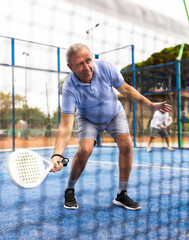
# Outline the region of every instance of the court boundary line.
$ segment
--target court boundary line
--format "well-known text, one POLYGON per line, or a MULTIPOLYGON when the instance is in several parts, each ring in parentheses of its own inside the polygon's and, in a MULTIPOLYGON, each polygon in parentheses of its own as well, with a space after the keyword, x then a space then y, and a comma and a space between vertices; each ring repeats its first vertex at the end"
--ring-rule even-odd
MULTIPOLYGON (((132 164, 133 167, 139 167, 154 168, 166 169, 173 170, 178 170, 189 171, 189 168, 185 168, 173 167, 167 166, 155 165, 139 164, 132 164)), ((88 160, 88 162, 102 164, 109 164, 118 165, 118 162, 102 161, 88 160)))

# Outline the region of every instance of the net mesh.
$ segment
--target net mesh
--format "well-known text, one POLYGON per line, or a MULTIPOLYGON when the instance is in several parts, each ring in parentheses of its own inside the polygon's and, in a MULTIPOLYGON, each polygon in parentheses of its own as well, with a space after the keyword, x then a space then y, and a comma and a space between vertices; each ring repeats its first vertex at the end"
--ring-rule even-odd
MULTIPOLYGON (((134 83, 132 64, 132 46, 121 47, 137 41, 135 52, 135 61, 142 61, 152 53, 166 47, 182 42, 180 28, 184 34, 183 27, 177 28, 175 24, 174 33, 179 28, 179 38, 167 33, 168 28, 165 35, 153 29, 145 28, 140 25, 136 27, 127 19, 111 17, 106 17, 97 10, 84 8, 75 3, 75 7, 69 2, 63 6, 60 1, 55 1, 57 6, 51 1, 41 1, 38 9, 35 1, 21 1, 16 7, 20 10, 29 8, 32 16, 32 21, 25 11, 10 14, 8 8, 4 13, 9 21, 8 29, 16 27, 22 28, 23 24, 35 26, 34 15, 40 20, 40 24, 32 29, 30 37, 33 38, 34 33, 38 35, 42 33, 42 41, 50 40, 62 44, 62 38, 65 46, 77 41, 87 42, 99 59, 111 62, 122 74, 128 83, 135 86, 137 90, 153 101, 166 101, 174 107, 171 113, 173 124, 168 128, 171 145, 177 148, 181 139, 182 149, 177 149, 173 152, 168 152, 162 139, 158 138, 154 141, 153 150, 150 154, 145 151, 150 134, 149 125, 153 113, 139 105, 133 106, 132 102, 120 95, 117 96, 125 109, 132 137, 138 148, 134 148, 133 168, 128 191, 130 196, 140 204, 143 209, 139 212, 133 212, 113 206, 112 202, 117 193, 118 185, 118 149, 113 147, 95 147, 84 172, 76 186, 76 195, 79 206, 79 211, 67 211, 63 208, 64 200, 64 191, 70 171, 70 164, 60 172, 56 174, 50 174, 42 184, 34 189, 27 191, 17 188, 11 183, 6 170, 6 161, 10 152, 0 152, 0 218, 0 235, 2 239, 28 239, 28 235, 34 239, 80 239, 84 240, 95 239, 187 239, 189 235, 188 229, 189 217, 188 205, 189 201, 188 152, 189 135, 188 108, 188 59, 180 62, 182 80, 180 89, 176 84, 177 72, 176 63, 172 63, 140 69, 136 66, 134 83), (98 28, 98 34, 83 35, 87 29, 100 19, 104 28, 98 28), (66 21, 71 23, 74 33, 67 24, 58 24, 66 21), (48 16, 48 23, 41 15, 48 16), (180 133, 178 122, 182 126, 180 133), (110 33, 113 38, 106 38, 110 33), (179 95, 182 100, 179 104, 179 95)), ((10 56, 12 39, 0 37, 0 73, 2 77, 0 96, 0 150, 13 149, 13 129, 12 92, 15 100, 15 148, 21 148, 54 147, 58 126, 62 84, 67 76, 69 70, 66 64, 64 48, 59 48, 60 56, 56 46, 15 39, 15 67, 11 66, 12 62, 10 56), (60 63, 56 62, 59 55, 60 63), (14 82, 14 91, 11 89, 14 82)), ((115 145, 114 141, 105 131, 101 136, 102 145, 115 145)), ((78 144, 77 131, 77 122, 75 117, 73 131, 69 145, 78 144)), ((76 148, 67 148, 65 155, 72 159, 77 150, 76 148)), ((48 159, 53 154, 53 150, 38 152, 48 159)))

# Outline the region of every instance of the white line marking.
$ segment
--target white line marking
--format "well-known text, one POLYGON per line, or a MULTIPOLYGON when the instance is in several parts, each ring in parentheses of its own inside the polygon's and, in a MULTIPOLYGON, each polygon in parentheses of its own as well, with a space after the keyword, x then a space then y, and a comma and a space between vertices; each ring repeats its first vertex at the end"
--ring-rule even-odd
MULTIPOLYGON (((172 170, 178 170, 189 171, 189 168, 185 168, 173 167, 167 166, 155 165, 139 164, 133 164, 134 167, 140 167, 155 168, 167 169, 172 170)), ((100 163, 105 164, 119 165, 118 164, 117 162, 103 161, 98 161, 90 160, 87 162, 102 164, 100 163)))

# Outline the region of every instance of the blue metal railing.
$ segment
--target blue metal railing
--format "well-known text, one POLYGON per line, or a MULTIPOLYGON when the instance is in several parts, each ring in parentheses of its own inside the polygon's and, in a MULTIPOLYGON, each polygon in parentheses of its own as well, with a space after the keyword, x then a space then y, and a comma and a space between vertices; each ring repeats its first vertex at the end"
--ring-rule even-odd
POLYGON ((57 47, 57 64, 58 78, 58 126, 60 123, 61 114, 60 105, 60 70, 61 72, 60 67, 60 49, 61 48, 57 47))
POLYGON ((0 35, 0 38, 4 38, 12 40, 11 41, 11 64, 5 63, 0 63, 0 66, 11 67, 12 69, 12 150, 15 150, 15 86, 14 82, 15 80, 14 72, 15 68, 21 68, 31 70, 39 71, 52 72, 57 73, 58 83, 58 126, 60 123, 61 114, 60 105, 60 74, 66 74, 70 73, 66 71, 61 71, 60 64, 61 66, 60 59, 60 50, 66 50, 66 48, 58 47, 53 45, 45 44, 37 42, 14 38, 9 37, 0 35), (53 48, 57 49, 57 70, 32 67, 16 65, 15 62, 15 41, 19 41, 27 43, 34 44, 47 47, 53 48))
POLYGON ((12 148, 14 152, 15 148, 15 108, 14 93, 15 92, 14 87, 14 74, 15 58, 15 51, 14 38, 12 38, 11 41, 11 57, 12 73, 12 148))
MULTIPOLYGON (((0 66, 11 67, 12 69, 12 149, 15 150, 15 86, 14 84, 15 74, 14 72, 15 68, 21 68, 25 69, 41 71, 57 73, 58 91, 57 89, 58 95, 58 126, 60 123, 61 114, 60 105, 60 74, 66 74, 70 73, 66 71, 61 71, 61 67, 60 52, 62 50, 66 50, 66 48, 59 47, 51 45, 30 41, 14 38, 4 36, 0 35, 0 38, 6 38, 11 40, 11 64, 4 63, 0 63, 0 66), (57 50, 57 70, 32 67, 25 66, 15 65, 15 41, 20 41, 43 46, 54 48, 57 50)), ((132 72, 133 86, 136 89, 136 71, 139 71, 148 69, 152 69, 165 66, 172 65, 176 65, 176 89, 171 90, 167 90, 155 93, 155 94, 176 92, 178 93, 177 97, 178 109, 178 147, 181 148, 182 146, 182 130, 181 107, 181 91, 189 88, 181 89, 181 81, 180 64, 184 60, 160 64, 153 66, 144 67, 136 69, 135 66, 135 50, 134 45, 129 45, 123 47, 114 49, 106 52, 102 52, 94 55, 96 60, 102 55, 120 50, 127 48, 131 48, 131 68, 120 72, 123 73, 132 72)), ((136 103, 133 103, 133 128, 134 146, 137 146, 136 135, 137 135, 136 116, 136 103)), ((102 145, 101 144, 100 134, 98 137, 98 146, 102 145)), ((147 93, 142 93, 143 95, 154 94, 154 92, 145 92, 147 93)))
MULTIPOLYGON (((136 104, 137 103, 133 102, 133 131, 134 143, 134 147, 136 147, 136 134, 137 130, 136 123, 136 104)), ((135 71, 135 67, 134 52, 134 45, 131 46, 132 48, 131 47, 132 51, 132 65, 133 81, 133 87, 136 88, 136 80, 135 71)))

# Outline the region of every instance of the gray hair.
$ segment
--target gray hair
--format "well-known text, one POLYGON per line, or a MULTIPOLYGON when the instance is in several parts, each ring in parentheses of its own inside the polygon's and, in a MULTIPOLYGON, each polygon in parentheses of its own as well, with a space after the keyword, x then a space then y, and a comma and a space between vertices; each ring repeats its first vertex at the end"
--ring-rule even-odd
POLYGON ((68 49, 66 55, 66 59, 68 64, 71 65, 72 65, 71 59, 73 55, 74 55, 80 51, 85 48, 85 49, 89 50, 90 54, 91 52, 87 45, 80 43, 74 43, 76 44, 72 44, 68 49))

